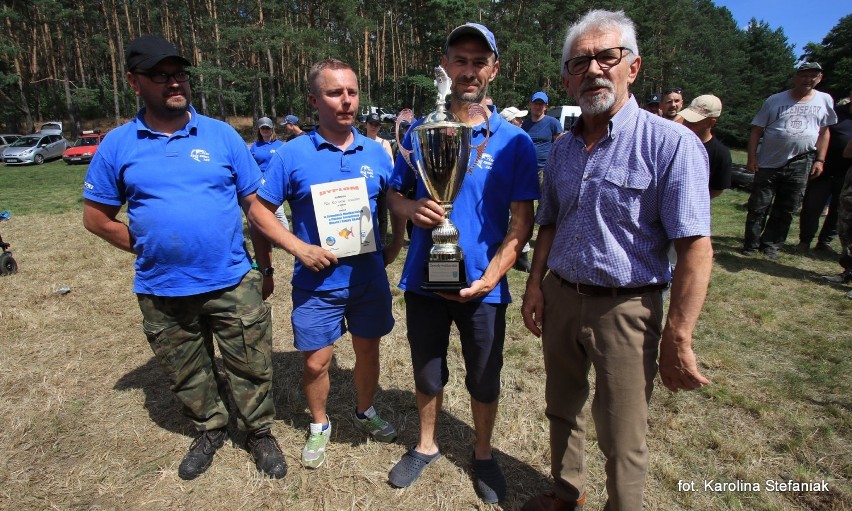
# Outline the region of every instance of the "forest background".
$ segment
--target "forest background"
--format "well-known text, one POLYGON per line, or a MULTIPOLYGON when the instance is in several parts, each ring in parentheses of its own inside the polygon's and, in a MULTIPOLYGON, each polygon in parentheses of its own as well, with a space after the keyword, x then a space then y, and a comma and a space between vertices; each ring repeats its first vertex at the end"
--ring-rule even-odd
POLYGON ((310 124, 313 115, 307 100, 306 76, 311 63, 331 56, 353 64, 361 81, 361 106, 379 106, 395 112, 407 106, 419 114, 431 108, 433 67, 438 64, 445 38, 452 28, 469 20, 484 23, 496 34, 502 70, 488 93, 499 106, 525 106, 532 92, 544 89, 551 97, 550 105, 573 104, 559 83, 562 45, 568 25, 591 8, 623 9, 637 24, 642 69, 632 90, 641 103, 649 94, 671 87, 683 87, 686 100, 709 92, 721 97, 726 110, 714 132, 731 147, 744 147, 751 119, 767 95, 787 88, 793 66, 800 58, 815 59, 826 69, 821 88, 838 99, 848 95, 852 64, 852 13, 839 20, 822 42, 794 49, 781 28, 772 29, 768 23, 754 18, 744 30, 738 27, 730 11, 707 0, 671 0, 664 5, 646 0, 371 0, 280 1, 276 0, 104 0, 88 3, 65 0, 4 0, 0 13, 4 28, 0 34, 0 125, 8 132, 32 132, 38 121, 65 120, 66 136, 75 139, 87 120, 113 118, 116 126, 134 115, 140 104, 124 78, 124 49, 130 40, 145 33, 162 34, 193 62, 193 103, 201 113, 225 120, 240 116, 280 118, 292 112, 310 124))

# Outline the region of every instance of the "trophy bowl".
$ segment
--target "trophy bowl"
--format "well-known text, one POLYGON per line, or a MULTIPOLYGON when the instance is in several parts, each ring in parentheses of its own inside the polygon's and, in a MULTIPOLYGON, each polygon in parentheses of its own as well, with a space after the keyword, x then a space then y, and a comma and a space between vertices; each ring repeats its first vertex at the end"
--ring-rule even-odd
MULTIPOLYGON (((406 161, 423 183, 431 199, 442 206, 444 214, 442 223, 433 229, 431 235, 433 243, 425 269, 426 274, 421 290, 455 293, 468 286, 464 263, 464 253, 458 244, 459 231, 449 218, 455 200, 461 188, 465 176, 474 166, 483 153, 488 140, 490 128, 485 110, 480 104, 469 105, 470 118, 480 117, 486 121, 485 140, 477 146, 472 146, 473 127, 466 123, 455 120, 454 116, 446 110, 442 86, 448 93, 449 87, 442 80, 450 80, 440 66, 436 70, 436 84, 440 92, 436 110, 429 114, 424 121, 409 131, 411 150, 407 149, 397 140, 397 146, 406 161), (476 149, 476 156, 471 163, 471 149, 476 149)), ((399 124, 404 121, 412 122, 413 116, 410 110, 403 110, 397 117, 397 138, 399 131, 399 124)))

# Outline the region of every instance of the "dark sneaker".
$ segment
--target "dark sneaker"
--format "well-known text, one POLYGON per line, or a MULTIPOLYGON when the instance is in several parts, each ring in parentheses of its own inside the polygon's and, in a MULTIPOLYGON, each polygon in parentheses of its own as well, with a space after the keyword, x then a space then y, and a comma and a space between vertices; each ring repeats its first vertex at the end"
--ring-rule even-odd
POLYGON ((282 452, 275 438, 267 427, 250 435, 247 442, 247 446, 255 461, 257 469, 266 475, 272 478, 277 479, 283 478, 287 471, 286 463, 285 463, 282 452))
POLYGON ((796 252, 803 253, 808 253, 810 249, 810 244, 806 242, 800 242, 796 247, 796 252))
POLYGON ((743 248, 740 252, 742 255, 747 256, 753 256, 759 253, 757 249, 743 248))
POLYGON ((834 251, 830 244, 825 242, 819 242, 814 246, 814 251, 818 252, 829 253, 834 253, 834 251))
POLYGON ((763 249, 763 253, 765 257, 773 261, 778 259, 778 253, 776 248, 772 247, 768 247, 763 249))
POLYGON ((178 474, 181 479, 188 480, 195 479, 208 469, 218 448, 222 447, 227 436, 225 428, 203 431, 192 443, 187 453, 181 463, 178 470, 178 474))
POLYGON ((495 504, 504 499, 506 494, 506 481, 501 469, 495 459, 479 460, 474 458, 472 463, 476 494, 486 503, 495 504))

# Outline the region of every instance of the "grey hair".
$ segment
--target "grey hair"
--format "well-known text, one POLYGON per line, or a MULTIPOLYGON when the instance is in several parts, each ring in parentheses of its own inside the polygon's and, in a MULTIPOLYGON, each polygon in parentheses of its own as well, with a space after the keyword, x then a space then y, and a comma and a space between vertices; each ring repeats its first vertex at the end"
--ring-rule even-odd
POLYGON ((563 47, 561 73, 563 77, 568 76, 564 64, 570 57, 569 53, 574 42, 582 35, 593 30, 600 30, 615 29, 620 33, 622 46, 630 50, 627 62, 632 63, 639 54, 634 22, 625 15, 624 11, 591 10, 569 27, 563 47))

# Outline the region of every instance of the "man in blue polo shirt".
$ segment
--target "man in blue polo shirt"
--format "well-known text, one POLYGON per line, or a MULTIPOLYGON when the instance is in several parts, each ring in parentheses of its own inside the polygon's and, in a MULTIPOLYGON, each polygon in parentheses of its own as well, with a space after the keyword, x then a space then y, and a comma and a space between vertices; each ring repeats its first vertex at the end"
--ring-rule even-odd
POLYGON ((331 434, 331 423, 325 411, 330 385, 328 372, 334 351, 334 343, 349 329, 356 358, 353 376, 358 401, 353 412, 355 425, 378 441, 391 443, 396 437, 396 430, 376 413, 373 404, 379 377, 379 342, 394 326, 390 295, 385 266, 394 260, 402 246, 403 221, 392 220, 393 240, 383 251, 377 232, 376 198, 387 185, 392 164, 382 145, 359 134, 352 126, 358 112, 358 82, 352 67, 336 59, 327 59, 313 65, 308 76, 310 91, 308 98, 319 115, 319 128, 287 143, 272 157, 259 192, 260 198, 249 212, 253 223, 270 240, 296 257, 292 282, 294 345, 304 354, 303 385, 311 418, 308 439, 302 451, 301 461, 306 468, 319 468, 326 459, 325 450, 331 434), (373 237, 378 250, 339 258, 326 248, 329 239, 320 239, 311 187, 354 179, 365 186, 370 215, 362 231, 373 237), (293 220, 293 233, 287 231, 274 219, 273 211, 285 201, 289 202, 293 220))
POLYGON ((253 238, 257 261, 263 272, 252 271, 252 262, 246 250, 241 212, 252 204, 262 176, 244 142, 228 124, 199 115, 191 105, 189 61, 181 57, 174 46, 159 36, 143 35, 128 46, 126 80, 145 104, 134 120, 108 133, 92 161, 85 179, 83 223, 87 229, 117 247, 137 255, 134 287, 143 317, 143 328, 158 361, 173 381, 172 389, 184 406, 184 412, 200 432, 178 468, 181 479, 192 479, 204 473, 226 438, 229 414, 222 397, 228 390, 238 409, 237 427, 248 432, 248 447, 260 471, 274 478, 282 478, 287 470, 279 447, 270 430, 275 414, 272 393, 271 326, 270 307, 262 300, 273 291, 269 244, 261 237, 253 238), (217 382, 212 341, 217 339, 228 381, 217 382), (126 202, 128 221, 127 225, 116 217, 126 202))
MULTIPOLYGON (((472 456, 476 491, 484 502, 495 503, 505 498, 506 482, 491 449, 491 441, 499 400, 506 311, 511 298, 505 274, 513 266, 524 244, 532 234, 533 202, 539 195, 534 146, 526 132, 504 120, 491 105, 488 109, 490 137, 482 155, 464 179, 450 215, 451 220, 458 228, 469 286, 456 294, 424 292, 421 287, 432 242, 431 230, 443 220, 443 208, 430 198, 425 187, 402 157, 397 159, 388 194, 388 203, 391 210, 412 220, 414 227, 400 285, 405 292, 407 331, 411 352, 420 425, 419 441, 406 452, 389 474, 389 482, 396 487, 407 487, 417 479, 425 467, 441 457, 435 434, 445 386, 449 377, 447 355, 451 324, 455 323, 459 331, 466 372, 465 383, 470 396, 476 438, 472 456), (405 194, 411 189, 416 189, 415 200, 408 199, 405 194)), ((469 23, 453 29, 447 39, 442 65, 452 81, 449 111, 463 122, 472 122, 467 110, 472 103, 484 104, 488 86, 496 77, 500 67, 494 35, 481 24, 469 23)), ((474 127, 472 146, 484 141, 485 123, 474 127)), ((409 149, 412 143, 407 136, 402 145, 409 149)))

